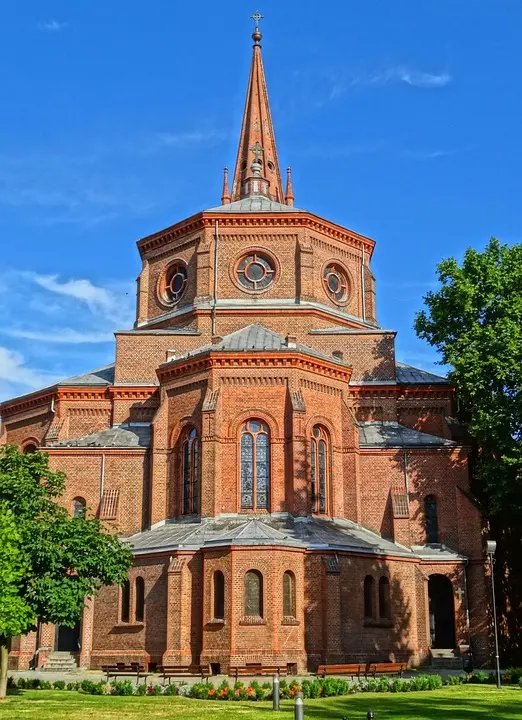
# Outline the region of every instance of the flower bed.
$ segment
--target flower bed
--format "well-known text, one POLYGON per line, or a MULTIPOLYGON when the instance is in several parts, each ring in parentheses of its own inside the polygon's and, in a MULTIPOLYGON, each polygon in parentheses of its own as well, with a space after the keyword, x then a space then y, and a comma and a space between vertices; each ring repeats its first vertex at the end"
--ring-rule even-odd
MULTIPOLYGON (((144 683, 137 685, 128 680, 109 683, 86 680, 79 682, 68 682, 58 680, 53 683, 37 678, 16 678, 10 677, 8 681, 8 688, 76 691, 93 695, 155 696, 164 695, 176 695, 202 700, 225 701, 259 701, 272 699, 272 682, 259 683, 255 680, 248 684, 238 681, 231 684, 226 679, 216 686, 210 681, 198 682, 191 685, 184 682, 165 685, 144 683)), ((495 682, 495 674, 478 672, 470 676, 462 675, 449 676, 443 680, 439 675, 417 675, 411 678, 390 678, 385 676, 375 679, 348 680, 334 677, 305 679, 301 681, 281 679, 280 684, 280 698, 291 699, 299 692, 306 698, 320 698, 346 695, 364 692, 389 692, 396 693, 435 690, 445 686, 469 683, 482 684, 495 682)), ((522 673, 520 669, 512 668, 503 675, 504 682, 522 686, 522 673)))

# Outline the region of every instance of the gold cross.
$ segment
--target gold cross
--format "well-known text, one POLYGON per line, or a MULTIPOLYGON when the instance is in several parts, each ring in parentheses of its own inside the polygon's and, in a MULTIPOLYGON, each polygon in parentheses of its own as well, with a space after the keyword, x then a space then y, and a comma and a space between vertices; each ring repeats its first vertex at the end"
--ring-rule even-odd
POLYGON ((264 18, 263 17, 259 11, 256 11, 251 17, 251 19, 253 19, 255 23, 256 28, 258 28, 259 24, 259 21, 264 18))

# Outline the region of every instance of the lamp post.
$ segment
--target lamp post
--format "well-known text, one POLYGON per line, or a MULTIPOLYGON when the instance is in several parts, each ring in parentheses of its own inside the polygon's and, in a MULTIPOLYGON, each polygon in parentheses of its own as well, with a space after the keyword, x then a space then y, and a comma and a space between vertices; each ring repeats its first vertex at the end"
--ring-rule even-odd
POLYGON ((495 591, 494 576, 494 556, 497 544, 495 540, 488 540, 486 543, 486 552, 489 557, 491 569, 491 584, 492 592, 493 614, 494 633, 495 643, 496 672, 497 682, 497 688, 501 690, 501 679, 499 659, 499 646, 498 642, 497 619, 495 591))

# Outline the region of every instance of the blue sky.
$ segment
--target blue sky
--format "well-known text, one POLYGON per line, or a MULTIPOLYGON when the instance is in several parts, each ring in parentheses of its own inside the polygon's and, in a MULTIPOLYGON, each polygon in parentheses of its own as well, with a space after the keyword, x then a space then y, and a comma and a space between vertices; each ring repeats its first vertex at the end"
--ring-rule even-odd
MULTIPOLYGON (((258 8, 242 1, 182 3, 172 0, 89 2, 85 0, 6 0, 2 3, 0 29, 0 313, 0 398, 17 395, 113 360, 112 331, 132 323, 136 277, 140 268, 135 240, 219 202, 223 165, 233 166, 251 55, 251 13, 258 8)), ((383 326, 398 329, 397 358, 433 370, 434 352, 415 337, 411 327, 424 293, 433 286, 435 265, 443 256, 461 256, 467 246, 483 247, 492 234, 509 243, 522 241, 519 169, 522 165, 522 102, 520 93, 522 5, 518 0, 378 0, 331 0, 327 3, 263 0, 263 51, 281 166, 293 165, 295 204, 376 239, 373 270, 377 278, 378 317, 383 326)))

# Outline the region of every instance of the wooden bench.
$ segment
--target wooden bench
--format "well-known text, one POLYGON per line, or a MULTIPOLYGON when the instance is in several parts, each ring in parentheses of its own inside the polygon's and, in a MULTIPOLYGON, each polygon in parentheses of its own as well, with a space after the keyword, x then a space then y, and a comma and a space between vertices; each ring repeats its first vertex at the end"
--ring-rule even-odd
POLYGON ((368 666, 367 674, 375 678, 376 675, 399 675, 401 678, 403 673, 407 668, 407 663, 393 663, 389 662, 387 663, 370 663, 368 666))
POLYGON ((240 677, 261 676, 273 675, 277 674, 285 676, 287 673, 287 669, 286 665, 278 666, 264 665, 260 663, 251 663, 244 666, 230 666, 228 674, 236 680, 240 677))
POLYGON ((106 673, 106 679, 108 683, 110 677, 127 676, 131 676, 136 677, 136 684, 138 684, 141 677, 146 682, 148 675, 145 671, 144 666, 137 663, 132 663, 128 664, 122 663, 117 663, 114 665, 108 665, 102 666, 102 670, 106 673))
POLYGON ((194 676, 199 676, 203 679, 208 678, 211 674, 209 664, 204 665, 160 665, 158 668, 158 672, 163 679, 163 685, 165 685, 165 681, 168 679, 170 685, 171 678, 194 676))
POLYGON ((324 678, 328 675, 344 675, 355 676, 359 678, 366 673, 366 663, 360 664, 354 663, 356 664, 343 664, 323 665, 319 665, 315 674, 324 678))

